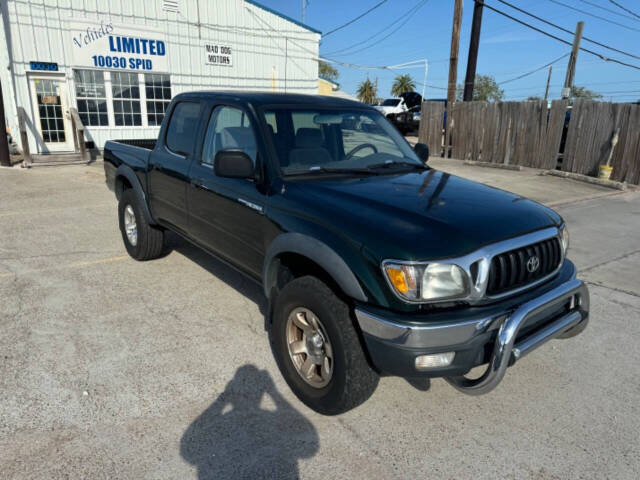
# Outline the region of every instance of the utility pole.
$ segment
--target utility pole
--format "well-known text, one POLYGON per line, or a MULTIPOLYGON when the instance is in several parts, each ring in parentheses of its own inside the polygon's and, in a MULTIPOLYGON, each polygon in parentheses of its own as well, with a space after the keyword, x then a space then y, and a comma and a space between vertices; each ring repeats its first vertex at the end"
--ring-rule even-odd
POLYGON ((466 101, 471 101, 473 98, 473 94, 476 72, 477 60, 481 28, 483 8, 483 0, 474 0, 475 2, 473 16, 473 20, 469 48, 467 67, 465 80, 463 100, 466 101))
POLYGON ((569 98, 571 89, 574 80, 576 64, 584 25, 584 22, 578 21, 576 29, 572 49, 569 59, 564 85, 562 92, 562 98, 565 99, 569 98))
POLYGON ((544 99, 546 102, 548 98, 548 96, 550 86, 550 82, 552 73, 552 66, 549 66, 549 70, 548 75, 545 92, 544 99))
POLYGON ((302 18, 301 20, 304 25, 305 22, 306 10, 306 6, 307 0, 302 0, 302 18))
POLYGON ((447 97, 447 105, 452 105, 455 100, 456 87, 457 81, 457 71, 460 33, 463 5, 463 0, 455 0, 453 20, 450 57, 447 97))
POLYGON ((8 141, 6 131, 5 112, 4 108, 4 104, 2 92, 2 87, 0 83, 0 166, 10 167, 11 166, 8 141))

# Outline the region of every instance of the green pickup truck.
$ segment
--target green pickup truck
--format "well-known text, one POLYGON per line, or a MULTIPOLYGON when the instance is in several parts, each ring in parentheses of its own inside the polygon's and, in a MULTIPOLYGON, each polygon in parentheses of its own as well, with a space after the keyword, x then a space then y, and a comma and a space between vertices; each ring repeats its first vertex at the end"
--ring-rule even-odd
POLYGON ((362 104, 337 98, 286 94, 223 92, 178 94, 169 106, 157 140, 106 143, 104 151, 106 178, 117 197, 120 228, 126 249, 136 260, 150 260, 162 254, 164 231, 171 230, 223 260, 261 284, 268 302, 268 327, 272 349, 281 372, 294 393, 311 408, 324 414, 338 414, 361 404, 374 392, 381 374, 409 377, 442 377, 464 394, 487 394, 501 382, 508 367, 550 339, 571 337, 582 331, 588 322, 589 295, 585 284, 576 278, 576 267, 566 258, 569 242, 568 229, 557 212, 525 198, 429 168, 429 148, 421 143, 412 148, 380 112, 362 104), (485 364, 484 374, 469 378, 469 370, 485 364))

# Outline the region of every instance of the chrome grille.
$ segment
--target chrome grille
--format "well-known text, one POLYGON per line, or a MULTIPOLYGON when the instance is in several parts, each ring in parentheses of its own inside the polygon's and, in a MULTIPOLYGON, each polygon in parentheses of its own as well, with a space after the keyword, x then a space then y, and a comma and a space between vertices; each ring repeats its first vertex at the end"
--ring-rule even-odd
POLYGON ((557 269, 562 259, 562 252, 558 237, 554 237, 549 239, 495 255, 491 261, 486 292, 490 296, 498 295, 525 286, 550 274, 557 269), (533 268, 537 262, 537 268, 533 268))

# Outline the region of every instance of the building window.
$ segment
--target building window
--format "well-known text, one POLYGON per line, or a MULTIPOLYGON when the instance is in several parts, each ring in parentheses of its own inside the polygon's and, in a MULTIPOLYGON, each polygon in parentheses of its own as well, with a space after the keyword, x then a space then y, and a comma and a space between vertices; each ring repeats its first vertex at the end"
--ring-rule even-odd
POLYGON ((103 71, 89 70, 74 70, 74 76, 78 113, 83 124, 87 126, 108 126, 107 101, 104 77, 103 71))
POLYGON ((140 91, 137 73, 117 72, 112 72, 111 77, 113 101, 113 108, 115 123, 116 126, 142 126, 142 118, 140 106, 140 91))
POLYGON ((148 126, 152 126, 161 125, 166 109, 170 103, 171 95, 170 75, 162 74, 145 74, 145 88, 148 126))

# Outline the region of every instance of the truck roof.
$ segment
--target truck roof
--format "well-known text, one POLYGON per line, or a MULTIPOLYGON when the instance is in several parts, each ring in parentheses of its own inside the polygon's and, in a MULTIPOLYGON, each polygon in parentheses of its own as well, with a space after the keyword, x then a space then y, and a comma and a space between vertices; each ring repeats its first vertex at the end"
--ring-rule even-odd
POLYGON ((224 99, 232 101, 249 103, 255 106, 264 106, 287 105, 332 108, 347 108, 372 109, 371 107, 360 102, 343 98, 319 95, 296 94, 288 93, 228 91, 196 91, 178 94, 175 99, 224 99))

